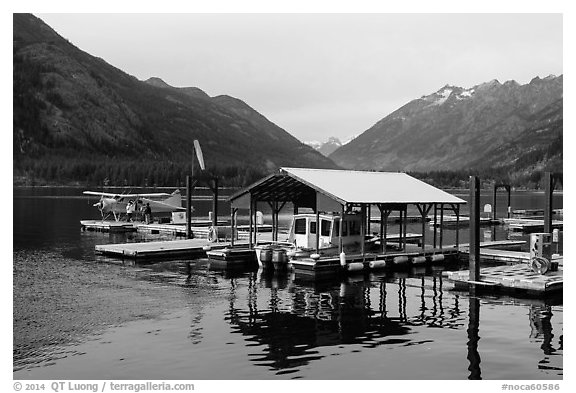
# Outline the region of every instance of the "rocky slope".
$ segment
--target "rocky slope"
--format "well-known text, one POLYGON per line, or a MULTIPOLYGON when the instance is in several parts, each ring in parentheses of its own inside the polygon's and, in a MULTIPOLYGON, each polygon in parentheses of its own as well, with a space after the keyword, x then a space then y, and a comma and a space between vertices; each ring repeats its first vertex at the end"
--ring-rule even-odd
POLYGON ((15 175, 32 175, 39 159, 51 166, 55 161, 60 165, 54 171, 67 170, 66 176, 79 177, 85 176, 83 167, 97 161, 104 162, 114 171, 112 163, 149 163, 177 165, 190 161, 194 138, 198 139, 202 146, 207 166, 217 172, 237 167, 250 168, 257 172, 267 172, 281 166, 336 168, 333 162, 304 144, 238 99, 225 96, 211 98, 199 88, 173 88, 158 78, 140 81, 107 63, 82 51, 60 36, 38 18, 29 14, 14 14, 13 49, 14 113, 13 142, 15 175))
POLYGON ((468 89, 447 85, 432 94, 413 100, 384 118, 349 143, 343 146, 330 155, 334 162, 345 168, 396 171, 420 171, 489 168, 507 168, 512 172, 521 173, 535 168, 561 170, 562 154, 562 113, 563 77, 550 76, 543 79, 537 77, 523 86, 511 80, 503 84, 495 80, 468 89))

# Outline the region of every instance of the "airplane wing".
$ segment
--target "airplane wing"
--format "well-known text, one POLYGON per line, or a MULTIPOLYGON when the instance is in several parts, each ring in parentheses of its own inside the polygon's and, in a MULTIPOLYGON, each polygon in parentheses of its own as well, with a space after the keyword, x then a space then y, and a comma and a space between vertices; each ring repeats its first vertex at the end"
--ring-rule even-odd
POLYGON ((109 193, 103 192, 85 191, 82 193, 86 195, 91 195, 107 197, 113 198, 118 196, 122 196, 119 194, 109 193))
POLYGON ((112 193, 100 192, 88 191, 84 191, 83 194, 87 195, 91 195, 108 197, 113 198, 118 197, 127 198, 125 197, 132 198, 137 198, 141 197, 148 198, 166 198, 171 196, 171 194, 163 193, 150 193, 134 194, 112 193))
MULTIPOLYGON (((132 196, 135 197, 152 198, 166 198, 171 196, 171 194, 165 193, 143 193, 139 194, 133 194, 128 196, 132 196)), ((123 196, 125 196, 124 193, 123 196)))
POLYGON ((180 206, 176 206, 166 203, 162 201, 159 201, 146 198, 141 198, 142 203, 149 203, 151 206, 153 211, 160 212, 182 211, 186 211, 186 208, 180 206))

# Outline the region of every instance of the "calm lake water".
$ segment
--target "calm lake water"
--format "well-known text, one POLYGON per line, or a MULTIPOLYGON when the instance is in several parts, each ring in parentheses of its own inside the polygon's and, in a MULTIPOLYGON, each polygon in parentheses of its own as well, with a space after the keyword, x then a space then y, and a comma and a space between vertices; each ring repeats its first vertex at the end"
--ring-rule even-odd
MULTIPOLYGON (((371 275, 324 282, 309 282, 292 275, 271 275, 261 271, 232 273, 211 270, 206 259, 137 264, 99 257, 94 255, 94 245, 116 242, 157 240, 158 235, 81 233, 79 220, 100 217, 93 205, 96 200, 83 197, 81 188, 14 188, 13 293, 13 379, 51 379, 274 380, 281 379, 444 380, 486 379, 555 380, 563 379, 563 299, 536 300, 494 296, 472 297, 466 292, 457 292, 441 275, 441 269, 371 275)), ((543 207, 543 193, 515 192, 512 201, 513 209, 543 207)), ((528 238, 524 234, 510 233, 498 226, 483 228, 485 238, 528 238)), ((206 215, 211 202, 195 201, 196 212, 206 215)), ((499 216, 505 215, 505 193, 498 200, 499 216)), ((447 229, 444 236, 446 244, 454 242, 455 232, 447 229)), ((555 195, 554 208, 562 208, 562 195, 555 195)), ((420 224, 410 225, 407 231, 420 234, 420 224)), ((467 242, 467 229, 461 231, 460 242, 467 242)), ((222 201, 220 211, 224 215, 230 208, 222 201)), ((485 194, 481 203, 490 203, 491 195, 485 194)))

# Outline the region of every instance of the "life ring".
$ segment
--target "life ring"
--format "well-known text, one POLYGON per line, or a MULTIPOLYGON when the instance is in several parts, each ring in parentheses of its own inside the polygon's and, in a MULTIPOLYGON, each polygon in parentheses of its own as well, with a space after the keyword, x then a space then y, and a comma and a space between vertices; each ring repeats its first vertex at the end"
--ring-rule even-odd
POLYGON ((530 262, 531 268, 534 272, 540 274, 544 274, 548 271, 550 270, 551 262, 547 259, 542 257, 534 256, 531 260, 530 262))

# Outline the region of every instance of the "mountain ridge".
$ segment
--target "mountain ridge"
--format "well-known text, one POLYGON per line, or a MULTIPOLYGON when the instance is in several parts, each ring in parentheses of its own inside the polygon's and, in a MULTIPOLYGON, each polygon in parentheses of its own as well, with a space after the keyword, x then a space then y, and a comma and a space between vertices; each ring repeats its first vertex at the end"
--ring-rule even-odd
POLYGON ((106 178, 116 181, 140 182, 145 178, 153 178, 159 181, 181 181, 192 155, 194 138, 200 140, 207 165, 212 172, 244 184, 281 166, 306 166, 322 168, 337 168, 335 164, 270 121, 239 99, 210 97, 199 88, 174 88, 158 78, 143 82, 102 60, 82 51, 63 38, 41 20, 30 14, 13 14, 14 25, 13 48, 14 111, 13 145, 15 177, 56 178, 99 182, 106 178), (103 169, 95 166, 93 161, 100 161, 103 169), (125 171, 122 167, 130 167, 133 171, 125 171))
MULTIPOLYGON (((562 134, 561 110, 554 112, 554 120, 545 118, 552 113, 546 108, 562 106, 562 94, 563 74, 557 77, 550 75, 544 78, 535 77, 529 83, 521 85, 514 81, 502 83, 495 79, 466 89, 448 84, 436 91, 407 103, 383 118, 348 144, 344 145, 329 156, 340 166, 351 169, 427 172, 432 170, 443 171, 447 170, 501 168, 505 166, 504 153, 496 151, 499 147, 521 142, 523 134, 532 128, 535 122, 554 122, 556 131, 552 132, 549 140, 538 138, 539 143, 554 144, 562 134)), ((562 152, 555 149, 557 157, 549 157, 551 162, 538 164, 539 169, 558 168, 562 152)), ((516 176, 514 172, 525 172, 531 167, 536 167, 534 162, 524 168, 510 168, 512 179, 516 176)), ((515 149, 515 161, 524 162, 521 158, 524 153, 515 149)), ((528 140, 521 144, 529 147, 528 140)))

